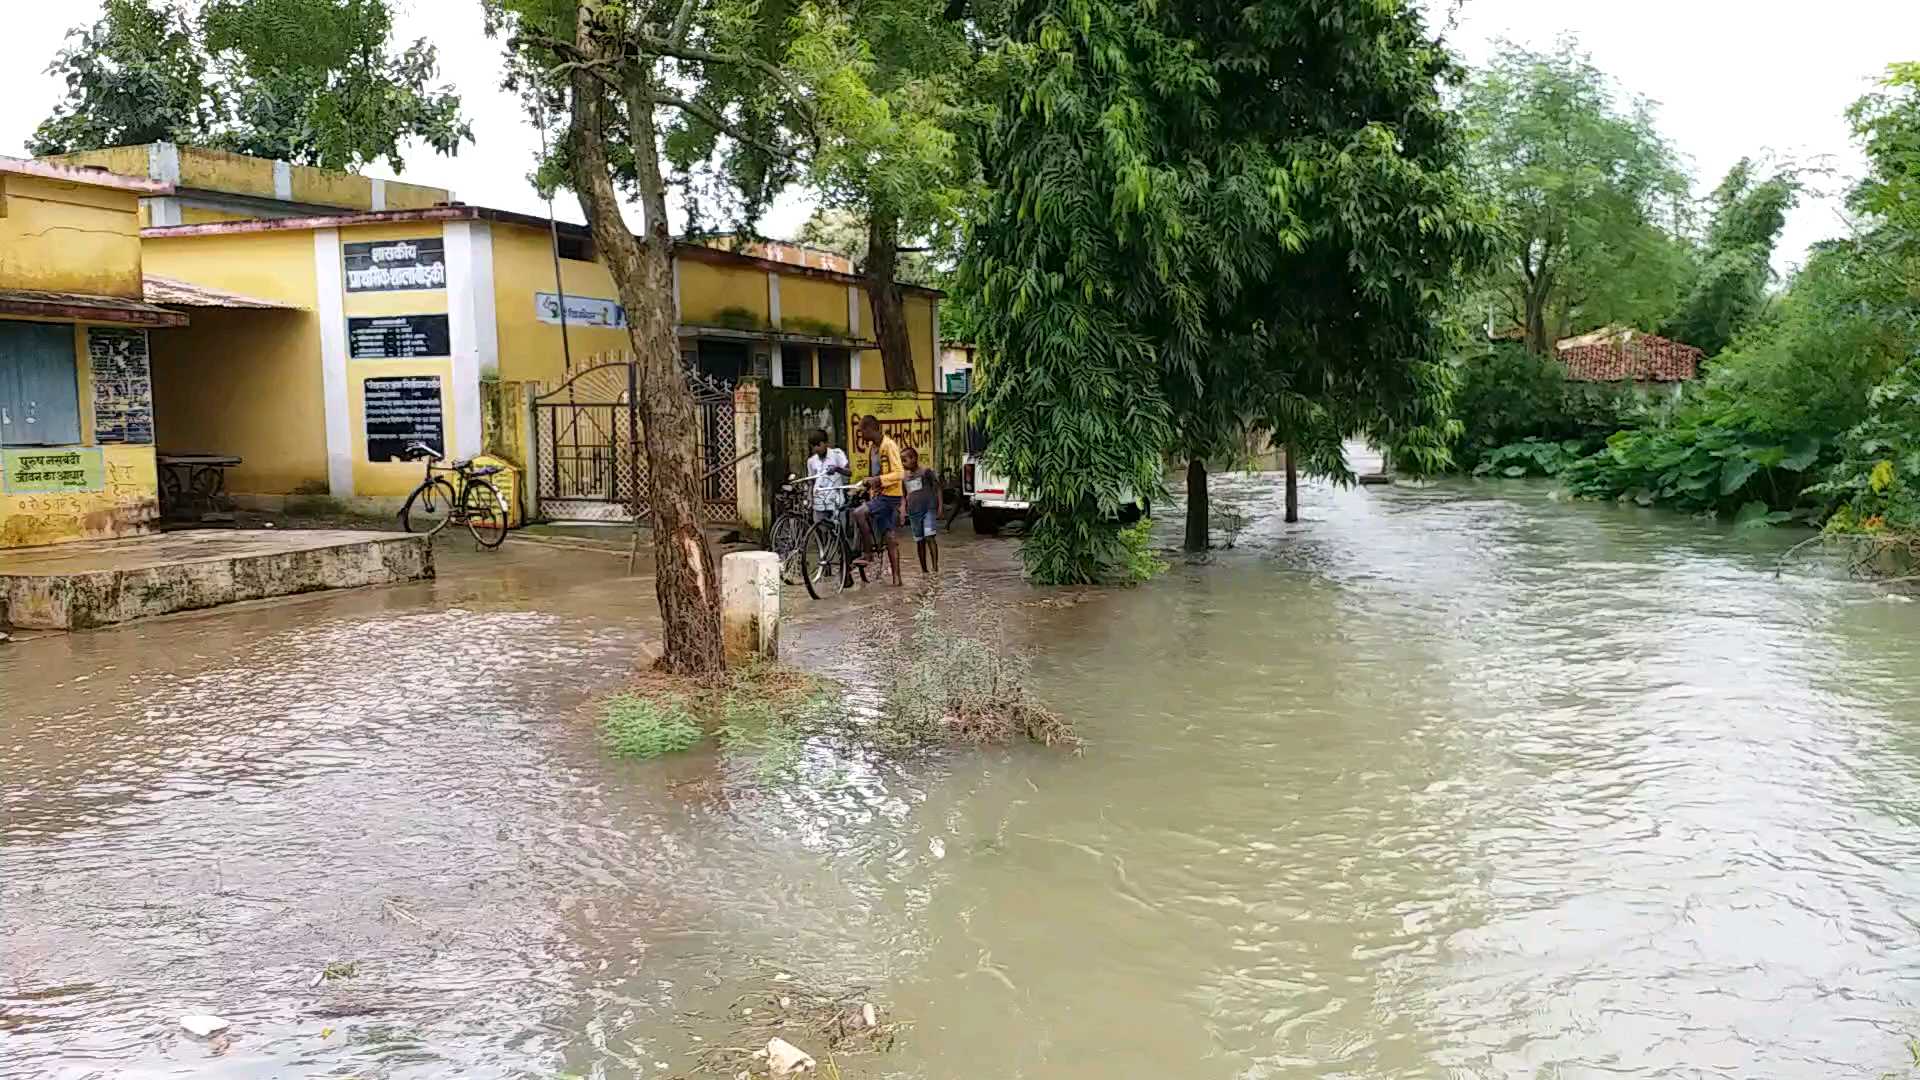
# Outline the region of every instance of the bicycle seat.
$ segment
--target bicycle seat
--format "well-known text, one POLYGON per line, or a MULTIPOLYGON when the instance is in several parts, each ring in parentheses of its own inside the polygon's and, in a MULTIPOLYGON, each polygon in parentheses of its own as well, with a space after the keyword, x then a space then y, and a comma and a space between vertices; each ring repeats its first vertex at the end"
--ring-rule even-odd
POLYGON ((452 462, 450 467, 455 470, 462 471, 468 470, 472 463, 472 459, 460 459, 452 462))
POLYGON ((489 476, 502 472, 503 468, 499 466, 486 466, 471 470, 470 475, 477 478, 489 476))

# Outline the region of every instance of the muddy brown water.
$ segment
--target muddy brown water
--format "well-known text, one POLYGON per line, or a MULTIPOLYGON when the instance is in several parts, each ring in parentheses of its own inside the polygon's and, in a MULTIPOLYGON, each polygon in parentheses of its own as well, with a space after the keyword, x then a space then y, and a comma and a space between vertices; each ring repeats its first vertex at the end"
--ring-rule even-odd
MULTIPOLYGON (((1133 591, 1034 593, 1017 584, 1010 543, 951 540, 949 604, 1001 608, 1009 637, 1037 655, 1042 690, 1090 739, 1081 758, 1024 749, 911 761, 816 761, 808 783, 730 802, 688 794, 728 788, 727 765, 707 755, 641 765, 608 760, 579 716, 583 698, 617 681, 652 628, 650 587, 605 555, 510 546, 494 556, 443 553, 441 580, 0 646, 0 1072, 10 1076, 669 1076, 728 1031, 708 1016, 779 970, 828 986, 865 985, 912 1028, 889 1056, 842 1060, 848 1076, 985 1077, 1871 1076, 1905 1066, 1920 1007, 1920 608, 1826 576, 1771 574, 1791 536, 1743 535, 1672 515, 1555 502, 1527 484, 1307 493, 1305 524, 1283 527, 1270 477, 1221 483, 1251 517, 1237 548, 1133 591), (203 1010, 234 1021, 225 1050, 184 1037, 174 1020, 203 1010), (355 976, 313 984, 327 964, 348 962, 355 976)), ((831 606, 802 600, 786 644, 813 665, 846 668, 853 610, 900 603, 877 588, 831 606)))

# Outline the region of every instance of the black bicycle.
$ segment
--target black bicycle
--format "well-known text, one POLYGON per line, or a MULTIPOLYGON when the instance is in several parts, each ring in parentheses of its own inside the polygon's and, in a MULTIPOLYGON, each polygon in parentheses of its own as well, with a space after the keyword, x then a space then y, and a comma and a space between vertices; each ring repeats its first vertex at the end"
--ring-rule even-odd
POLYGON ((813 523, 800 547, 799 574, 811 598, 822 599, 824 595, 836 594, 851 586, 856 571, 863 585, 867 580, 866 563, 861 559, 865 546, 862 538, 856 537, 850 523, 852 510, 866 500, 865 487, 856 485, 848 488, 846 503, 833 517, 813 523))
POLYGON ((444 459, 439 452, 423 443, 416 442, 408 446, 403 455, 409 460, 425 460, 426 478, 408 497, 399 515, 404 531, 432 536, 453 523, 465 524, 481 548, 498 548, 505 539, 509 519, 505 502, 496 489, 483 478, 503 471, 497 466, 474 467, 471 460, 459 460, 445 466, 437 464, 444 459))
POLYGON ((775 518, 768 535, 769 549, 780 557, 782 583, 789 585, 800 584, 799 553, 811 524, 812 489, 817 481, 813 478, 802 480, 790 476, 787 482, 780 486, 775 493, 775 518))

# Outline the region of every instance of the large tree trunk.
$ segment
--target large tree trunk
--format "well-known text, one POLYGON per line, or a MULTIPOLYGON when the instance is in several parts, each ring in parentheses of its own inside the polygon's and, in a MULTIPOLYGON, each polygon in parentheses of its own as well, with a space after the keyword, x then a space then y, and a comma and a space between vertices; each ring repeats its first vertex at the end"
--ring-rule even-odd
POLYGON ((890 391, 913 391, 918 389, 901 287, 895 279, 898 260, 898 216, 881 208, 869 210, 865 275, 875 324, 874 333, 881 350, 886 389, 890 391))
POLYGON ((1295 457, 1295 445, 1290 441, 1285 444, 1285 505, 1284 520, 1288 523, 1296 523, 1299 519, 1297 467, 1295 457))
MULTIPOLYGON (((578 69, 573 76, 574 181, 596 245, 610 271, 628 314, 630 340, 640 367, 637 406, 649 476, 648 488, 656 562, 656 593, 662 616, 664 648, 659 667, 680 674, 709 674, 724 668, 719 612, 720 585, 715 560, 702 527, 701 471, 696 445, 697 409, 680 363, 673 308, 672 253, 653 117, 653 71, 644 60, 633 64, 626 92, 630 133, 645 218, 645 242, 638 241, 625 225, 607 161, 601 115, 605 90, 593 77, 578 69)), ((584 57, 598 59, 603 50, 590 31, 595 2, 579 5, 575 40, 584 57)))
POLYGON ((1207 469, 1204 459, 1196 457, 1190 460, 1187 472, 1186 522, 1184 548, 1187 552, 1204 552, 1210 549, 1210 509, 1207 482, 1207 469))

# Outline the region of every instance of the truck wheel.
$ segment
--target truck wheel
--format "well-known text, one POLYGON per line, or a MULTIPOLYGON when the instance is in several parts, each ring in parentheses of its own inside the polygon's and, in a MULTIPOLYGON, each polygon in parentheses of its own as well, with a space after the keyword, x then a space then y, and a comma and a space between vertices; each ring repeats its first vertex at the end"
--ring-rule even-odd
POLYGON ((975 534, 986 536, 997 535, 1002 527, 1003 521, 1000 511, 982 506, 975 506, 971 512, 975 534))

